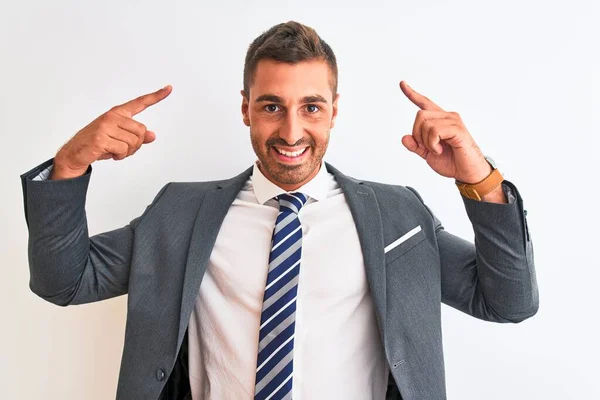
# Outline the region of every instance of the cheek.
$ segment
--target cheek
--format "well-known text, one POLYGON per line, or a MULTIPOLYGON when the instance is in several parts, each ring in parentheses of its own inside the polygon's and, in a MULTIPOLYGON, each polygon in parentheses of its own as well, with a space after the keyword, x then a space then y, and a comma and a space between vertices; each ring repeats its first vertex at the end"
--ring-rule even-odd
POLYGON ((272 118, 263 118, 255 116, 250 118, 250 129, 252 134, 258 138, 266 140, 272 136, 276 135, 278 131, 280 126, 280 122, 272 118))
POLYGON ((274 124, 274 120, 273 118, 269 118, 262 114, 258 112, 250 112, 249 115, 249 120, 251 124, 252 127, 258 129, 263 130, 267 129, 268 131, 269 126, 275 125, 274 124))
POLYGON ((312 125, 313 130, 317 132, 322 136, 328 137, 330 129, 331 129, 331 118, 324 117, 322 118, 318 118, 320 119, 314 121, 312 125))
POLYGON ((328 144, 330 135, 329 125, 327 123, 326 125, 320 126, 316 129, 310 129, 309 133, 316 145, 320 147, 326 146, 328 144))
POLYGON ((276 130, 268 124, 261 123, 257 123, 257 121, 251 121, 250 131, 251 137, 254 142, 262 147, 266 141, 275 135, 276 130))
POLYGON ((325 132, 332 128, 331 127, 332 116, 329 112, 328 114, 323 114, 319 117, 314 119, 311 124, 315 130, 317 130, 320 132, 325 132))

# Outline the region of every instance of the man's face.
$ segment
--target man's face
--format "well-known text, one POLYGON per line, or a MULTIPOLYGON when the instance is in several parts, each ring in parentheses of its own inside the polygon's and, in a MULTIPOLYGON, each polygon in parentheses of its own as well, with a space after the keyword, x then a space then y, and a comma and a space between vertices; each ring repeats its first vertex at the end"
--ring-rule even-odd
POLYGON ((310 61, 293 64, 281 63, 270 60, 262 60, 258 63, 255 75, 248 94, 243 92, 242 112, 244 123, 249 126, 252 145, 259 160, 260 170, 269 180, 288 191, 293 191, 313 178, 318 172, 328 145, 330 130, 334 125, 337 110, 338 94, 334 99, 330 84, 330 71, 326 61, 310 61))

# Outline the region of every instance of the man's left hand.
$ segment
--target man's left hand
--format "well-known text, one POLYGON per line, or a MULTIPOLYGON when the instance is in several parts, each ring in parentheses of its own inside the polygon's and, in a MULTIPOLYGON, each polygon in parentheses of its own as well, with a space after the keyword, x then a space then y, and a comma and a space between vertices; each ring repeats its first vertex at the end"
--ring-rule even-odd
POLYGON ((428 98, 412 89, 405 81, 400 81, 400 88, 410 101, 420 108, 416 117, 411 135, 405 135, 402 139, 402 143, 407 149, 423 158, 434 171, 443 176, 453 178, 462 182, 473 184, 482 181, 491 173, 492 169, 467 129, 458 113, 445 111, 428 98))

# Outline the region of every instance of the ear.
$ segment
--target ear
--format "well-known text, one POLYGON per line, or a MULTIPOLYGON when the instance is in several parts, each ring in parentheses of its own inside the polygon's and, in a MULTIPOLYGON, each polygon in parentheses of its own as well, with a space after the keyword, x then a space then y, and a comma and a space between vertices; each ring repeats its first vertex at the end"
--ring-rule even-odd
POLYGON ((241 110, 243 118, 243 122, 246 126, 250 127, 249 110, 249 102, 248 97, 245 93, 244 90, 241 90, 241 94, 243 98, 241 108, 241 110))
POLYGON ((338 102, 340 95, 341 94, 337 93, 335 98, 332 104, 333 110, 330 128, 333 128, 335 124, 335 120, 337 116, 338 112, 338 102))

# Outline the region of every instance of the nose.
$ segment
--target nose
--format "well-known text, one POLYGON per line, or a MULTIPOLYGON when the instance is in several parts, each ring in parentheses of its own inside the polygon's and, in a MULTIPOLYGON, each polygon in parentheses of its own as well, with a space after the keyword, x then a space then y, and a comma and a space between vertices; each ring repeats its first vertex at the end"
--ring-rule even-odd
POLYGON ((303 132, 304 130, 300 118, 294 113, 287 113, 280 127, 279 131, 279 135, 287 144, 291 146, 298 142, 303 136, 303 132))

